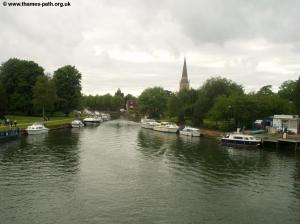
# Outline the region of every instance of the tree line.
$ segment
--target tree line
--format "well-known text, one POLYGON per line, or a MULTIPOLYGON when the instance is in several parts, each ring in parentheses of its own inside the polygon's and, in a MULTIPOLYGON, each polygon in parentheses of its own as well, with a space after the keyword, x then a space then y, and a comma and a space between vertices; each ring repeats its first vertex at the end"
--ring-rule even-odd
POLYGON ((130 94, 125 95, 119 88, 114 95, 108 94, 110 93, 103 95, 83 95, 81 99, 81 104, 82 108, 87 108, 91 110, 108 111, 118 111, 122 108, 126 108, 126 102, 129 100, 135 99, 137 98, 130 94))
POLYGON ((208 126, 213 128, 230 129, 230 124, 233 127, 246 127, 250 128, 256 119, 262 119, 275 114, 300 114, 300 76, 298 80, 289 80, 282 83, 278 92, 273 92, 271 84, 262 87, 256 92, 246 93, 242 85, 240 85, 231 80, 220 77, 214 77, 207 80, 200 88, 184 90, 176 93, 171 93, 160 87, 146 88, 138 98, 138 103, 139 111, 142 115, 146 115, 153 118, 171 119, 180 123, 188 123, 197 126, 208 126))
POLYGON ((21 60, 16 58, 12 58, 5 62, 0 67, 0 119, 7 113, 13 114, 30 115, 41 115, 45 116, 45 112, 51 115, 58 112, 67 115, 74 110, 80 110, 84 108, 92 110, 118 111, 122 108, 126 108, 126 102, 131 99, 137 99, 130 94, 125 95, 119 88, 113 96, 109 94, 102 95, 83 95, 81 92, 81 82, 82 74, 77 70, 75 66, 67 65, 61 67, 54 71, 53 75, 45 73, 44 68, 33 61, 21 60))
POLYGON ((125 95, 119 88, 114 95, 107 94, 103 95, 82 95, 81 90, 81 73, 77 70, 75 66, 67 65, 61 67, 54 71, 53 75, 45 74, 44 68, 32 61, 23 60, 12 58, 5 62, 0 67, 0 117, 7 113, 15 114, 34 115, 42 114, 45 111, 49 113, 60 112, 68 115, 71 111, 86 108, 91 110, 116 111, 125 107, 128 100, 136 99, 138 102, 138 107, 135 112, 142 116, 147 115, 152 118, 161 119, 170 119, 180 123, 186 123, 198 126, 206 126, 210 125, 214 128, 225 128, 221 126, 231 124, 236 127, 251 127, 252 123, 257 119, 261 119, 274 114, 300 114, 300 76, 298 80, 289 80, 282 83, 277 93, 272 91, 272 86, 268 85, 261 87, 259 91, 246 93, 243 86, 231 80, 220 77, 214 77, 207 80, 197 89, 193 89, 183 90, 179 92, 171 92, 159 87, 147 88, 136 98, 130 94, 125 95))
POLYGON ((61 67, 54 71, 53 76, 49 74, 45 74, 44 68, 33 61, 21 60, 16 58, 12 58, 5 62, 0 67, 0 116, 2 116, 6 113, 30 115, 44 114, 45 111, 50 112, 58 111, 68 115, 73 110, 78 108, 79 106, 81 95, 81 74, 74 66, 68 65, 61 67))

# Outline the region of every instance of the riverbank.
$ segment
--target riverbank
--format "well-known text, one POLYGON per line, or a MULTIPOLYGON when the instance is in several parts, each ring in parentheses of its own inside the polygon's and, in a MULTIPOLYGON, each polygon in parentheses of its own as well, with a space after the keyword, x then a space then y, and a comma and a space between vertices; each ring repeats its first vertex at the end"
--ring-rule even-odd
POLYGON ((217 130, 215 130, 204 128, 200 128, 201 133, 203 136, 204 137, 218 137, 223 135, 225 133, 217 130))
MULTIPOLYGON (((6 115, 5 117, 13 121, 17 121, 17 127, 20 128, 21 133, 30 125, 31 125, 36 122, 43 122, 50 130, 55 129, 66 128, 70 127, 70 124, 73 119, 74 121, 74 118, 72 117, 49 117, 51 118, 47 121, 42 121, 44 120, 40 117, 28 116, 19 116, 11 115, 6 115)), ((10 128, 10 126, 6 126, 2 125, 0 126, 0 130, 9 130, 10 128)))

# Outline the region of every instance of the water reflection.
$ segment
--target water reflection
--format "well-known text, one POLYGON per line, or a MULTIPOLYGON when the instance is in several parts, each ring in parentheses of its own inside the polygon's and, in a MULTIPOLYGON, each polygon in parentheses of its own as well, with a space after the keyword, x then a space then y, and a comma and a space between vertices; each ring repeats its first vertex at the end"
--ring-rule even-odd
POLYGON ((16 164, 23 169, 34 171, 39 165, 42 168, 53 169, 53 172, 59 171, 62 172, 76 172, 79 168, 79 148, 78 150, 79 135, 76 133, 74 133, 70 130, 59 130, 48 133, 37 135, 22 136, 22 137, 14 141, 8 142, 1 146, 0 155, 0 161, 3 166, 9 167, 16 164))
MULTIPOLYGON (((297 198, 300 199, 300 155, 298 152, 296 155, 297 160, 295 164, 295 170, 294 175, 295 181, 293 185, 294 185, 294 191, 297 198)), ((300 201, 299 204, 300 206, 300 201)))
POLYGON ((277 151, 237 149, 221 146, 215 139, 201 138, 191 138, 141 129, 137 123, 118 120, 104 123, 97 127, 78 129, 68 129, 52 131, 44 136, 32 136, 24 137, 0 146, 0 219, 7 223, 110 223, 138 223, 198 223, 202 221, 206 223, 299 223, 300 189, 300 162, 299 155, 277 151))
POLYGON ((232 184, 242 178, 244 181, 252 175, 259 175, 268 172, 270 161, 268 154, 258 150, 237 149, 228 147, 223 147, 213 139, 208 139, 194 138, 163 133, 150 130, 140 129, 138 136, 138 141, 139 149, 147 158, 158 157, 165 159, 165 163, 174 170, 179 172, 179 176, 183 173, 188 173, 218 184, 225 184, 230 183, 232 184))

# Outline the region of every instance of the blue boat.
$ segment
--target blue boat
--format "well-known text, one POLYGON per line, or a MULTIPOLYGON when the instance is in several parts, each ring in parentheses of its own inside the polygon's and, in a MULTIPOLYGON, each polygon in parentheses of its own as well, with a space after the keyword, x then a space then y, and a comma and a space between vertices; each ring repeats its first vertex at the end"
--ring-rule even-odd
POLYGON ((18 128, 12 128, 14 129, 1 130, 0 133, 0 140, 7 139, 15 137, 18 137, 20 134, 20 129, 18 128))
POLYGON ((244 146, 259 146, 261 143, 261 139, 257 139, 253 136, 252 135, 248 135, 237 133, 229 133, 231 134, 227 134, 221 138, 221 142, 226 145, 244 146))

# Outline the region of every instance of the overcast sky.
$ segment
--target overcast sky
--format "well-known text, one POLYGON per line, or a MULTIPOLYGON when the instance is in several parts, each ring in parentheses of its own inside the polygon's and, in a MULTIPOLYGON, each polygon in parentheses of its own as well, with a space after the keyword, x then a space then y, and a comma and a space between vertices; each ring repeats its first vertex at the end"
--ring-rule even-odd
MULTIPOLYGON (((12 57, 35 61, 51 73, 61 66, 68 64, 75 65, 82 74, 82 85, 84 94, 103 94, 109 92, 113 94, 119 87, 123 92, 139 95, 144 88, 155 86, 161 86, 167 90, 178 91, 184 56, 187 58, 188 74, 192 88, 199 88, 206 79, 217 75, 231 79, 244 86, 247 91, 258 90, 261 86, 270 84, 276 89, 284 80, 297 79, 300 73, 300 0, 181 0, 70 0, 71 7, 4 7, 1 1, 0 12, 0 63, 4 62, 12 57)), ((15 0, 5 0, 10 3, 15 0)))

